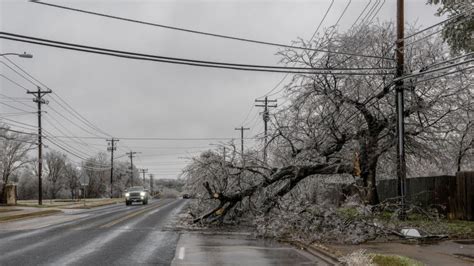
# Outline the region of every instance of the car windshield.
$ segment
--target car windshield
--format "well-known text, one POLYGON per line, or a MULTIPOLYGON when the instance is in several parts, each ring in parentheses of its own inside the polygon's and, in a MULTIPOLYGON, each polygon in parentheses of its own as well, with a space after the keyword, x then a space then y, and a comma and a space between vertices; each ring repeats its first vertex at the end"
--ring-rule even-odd
POLYGON ((142 187, 132 187, 127 190, 129 191, 142 191, 145 189, 142 187))

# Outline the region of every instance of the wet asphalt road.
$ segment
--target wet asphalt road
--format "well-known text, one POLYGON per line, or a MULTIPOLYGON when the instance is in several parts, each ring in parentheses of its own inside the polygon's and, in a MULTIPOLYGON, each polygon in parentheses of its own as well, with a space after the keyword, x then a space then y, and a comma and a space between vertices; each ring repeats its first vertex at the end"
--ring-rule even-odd
POLYGON ((125 204, 110 206, 83 212, 75 212, 58 215, 56 219, 65 221, 54 224, 55 215, 47 218, 52 221, 50 225, 40 229, 16 228, 7 228, 0 226, 0 265, 135 265, 140 264, 169 265, 173 259, 180 234, 168 228, 187 201, 182 199, 161 199, 152 201, 147 205, 139 205, 125 206, 125 204), (73 215, 77 217, 66 217, 73 215))

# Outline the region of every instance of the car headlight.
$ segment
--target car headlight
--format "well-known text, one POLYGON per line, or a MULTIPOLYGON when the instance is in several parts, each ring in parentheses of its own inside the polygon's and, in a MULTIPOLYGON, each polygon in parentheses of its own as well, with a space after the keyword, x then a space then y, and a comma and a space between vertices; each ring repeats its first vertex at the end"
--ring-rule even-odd
POLYGON ((129 197, 131 195, 129 193, 125 193, 125 197, 129 197))
POLYGON ((145 196, 146 193, 144 192, 140 192, 141 197, 142 196, 145 196))

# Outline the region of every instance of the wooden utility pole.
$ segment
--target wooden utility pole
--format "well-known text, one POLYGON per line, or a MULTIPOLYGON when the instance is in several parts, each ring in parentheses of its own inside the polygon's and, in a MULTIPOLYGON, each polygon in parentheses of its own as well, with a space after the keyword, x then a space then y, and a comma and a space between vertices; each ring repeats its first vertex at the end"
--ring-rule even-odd
POLYGON ((113 198, 113 179, 114 161, 114 152, 116 149, 115 142, 118 142, 119 140, 115 138, 105 140, 107 141, 109 146, 108 145, 107 150, 111 152, 111 162, 110 181, 110 197, 113 198))
POLYGON ((257 104, 254 106, 259 107, 264 107, 264 110, 262 114, 263 119, 264 123, 264 144, 263 153, 264 161, 266 164, 267 160, 267 151, 266 153, 268 139, 267 128, 268 121, 270 120, 270 117, 268 108, 273 107, 277 107, 277 105, 276 104, 272 105, 268 105, 268 103, 275 103, 278 101, 276 100, 268 100, 268 96, 267 98, 266 96, 264 100, 260 100, 256 99, 255 102, 259 103, 263 103, 263 105, 261 104, 257 104))
POLYGON ((43 104, 48 104, 48 101, 47 101, 42 98, 47 94, 52 93, 52 90, 42 91, 40 87, 38 86, 36 91, 27 91, 27 94, 32 94, 36 97, 32 100, 37 103, 38 113, 38 204, 42 206, 42 136, 41 113, 42 115, 41 106, 43 104))
POLYGON ((131 185, 133 188, 133 158, 136 153, 137 155, 137 152, 129 151, 131 152, 126 153, 126 155, 128 155, 130 159, 130 165, 131 163, 130 170, 130 175, 131 185))
POLYGON ((145 173, 149 172, 148 171, 148 169, 140 169, 139 172, 141 172, 143 175, 143 185, 145 188, 145 173))
POLYGON ((153 197, 154 193, 153 189, 154 187, 154 176, 153 174, 149 174, 150 181, 149 179, 150 185, 149 183, 150 187, 150 195, 152 195, 153 197))
POLYGON ((239 128, 235 128, 235 130, 237 130, 241 131, 241 151, 242 161, 244 157, 244 130, 250 130, 250 128, 245 128, 242 126, 239 128))
POLYGON ((397 0, 397 30, 396 53, 396 78, 398 78, 395 84, 396 88, 396 101, 397 123, 397 168, 398 190, 401 201, 401 207, 400 218, 405 220, 406 216, 405 196, 406 198, 406 171, 405 150, 404 141, 405 137, 404 120, 404 83, 402 77, 404 73, 404 0, 397 0))

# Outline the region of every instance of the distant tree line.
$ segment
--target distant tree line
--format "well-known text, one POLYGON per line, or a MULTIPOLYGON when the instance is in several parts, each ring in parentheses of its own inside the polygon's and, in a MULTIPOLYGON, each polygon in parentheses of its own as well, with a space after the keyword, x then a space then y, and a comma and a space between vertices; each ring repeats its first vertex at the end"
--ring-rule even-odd
MULTIPOLYGON (((105 198, 110 197, 111 186, 110 181, 110 160, 106 153, 99 153, 83 161, 78 162, 71 159, 64 153, 54 150, 50 150, 44 153, 43 162, 43 199, 77 199, 83 196, 83 187, 80 180, 86 180, 85 196, 89 198, 105 198)), ((0 124, 0 172, 1 176, 0 185, 0 203, 5 203, 5 186, 9 183, 17 184, 18 199, 38 199, 38 163, 36 155, 37 148, 35 136, 24 134, 11 129, 6 125, 0 124)), ((117 160, 114 164, 113 187, 113 197, 121 197, 127 187, 132 185, 130 177, 130 163, 117 160)), ((184 185, 183 181, 177 180, 167 180, 155 179, 153 187, 158 191, 173 191, 177 195, 184 185)), ((134 165, 133 172, 133 185, 143 185, 147 188, 149 187, 149 179, 143 184, 143 179, 138 175, 138 170, 134 165)))

